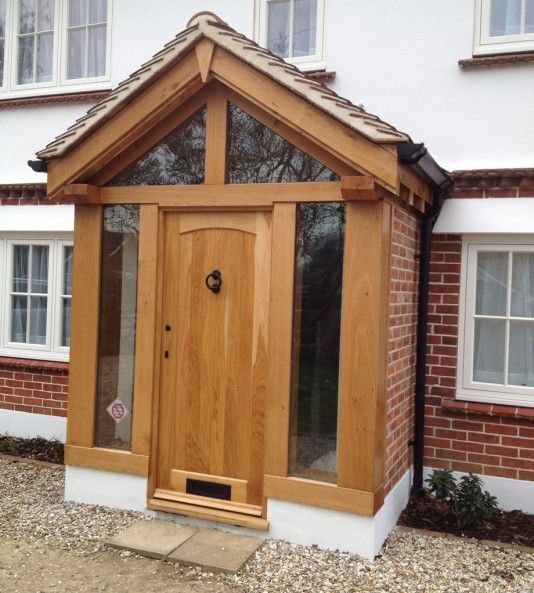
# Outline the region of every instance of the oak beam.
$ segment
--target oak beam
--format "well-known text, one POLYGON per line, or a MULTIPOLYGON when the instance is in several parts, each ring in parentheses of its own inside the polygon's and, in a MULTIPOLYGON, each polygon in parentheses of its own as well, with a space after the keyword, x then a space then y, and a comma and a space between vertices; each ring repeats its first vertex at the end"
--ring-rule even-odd
POLYGON ((375 190, 375 182, 373 177, 369 176, 341 176, 341 194, 344 200, 351 201, 373 201, 379 199, 375 190))
POLYGON ((98 186, 87 184, 68 184, 63 189, 61 197, 57 201, 58 203, 73 204, 75 205, 100 204, 100 189, 98 186))
POLYGON ((200 74, 202 82, 207 82, 211 64, 214 48, 214 44, 211 40, 204 38, 195 46, 195 52, 197 57, 200 74))

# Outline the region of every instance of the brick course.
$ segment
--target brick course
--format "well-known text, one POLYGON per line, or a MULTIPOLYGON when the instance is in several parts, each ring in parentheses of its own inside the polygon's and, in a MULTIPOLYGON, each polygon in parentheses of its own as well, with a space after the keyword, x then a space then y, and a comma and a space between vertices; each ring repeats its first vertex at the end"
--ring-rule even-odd
POLYGON ((411 449, 409 444, 413 436, 413 412, 415 380, 416 345, 419 255, 419 222, 416 216, 399 208, 393 208, 390 295, 390 317, 388 343, 386 442, 386 475, 385 494, 402 478, 411 465, 411 449))
POLYGON ((68 363, 0 357, 0 409, 66 417, 67 413, 68 373, 68 363))
POLYGON ((434 235, 431 262, 431 281, 429 299, 429 321, 427 375, 425 449, 425 465, 515 479, 534 480, 534 410, 530 408, 521 408, 470 402, 459 402, 455 399, 458 331, 458 314, 460 291, 461 237, 456 235, 434 235))

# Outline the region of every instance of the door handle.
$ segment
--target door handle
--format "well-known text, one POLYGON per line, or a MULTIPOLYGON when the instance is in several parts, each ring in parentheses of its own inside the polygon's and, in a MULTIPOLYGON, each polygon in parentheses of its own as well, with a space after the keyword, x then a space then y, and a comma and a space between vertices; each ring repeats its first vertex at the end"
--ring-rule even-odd
POLYGON ((209 274, 208 274, 205 280, 206 287, 211 291, 216 294, 220 292, 222 283, 222 273, 218 270, 214 270, 209 274))

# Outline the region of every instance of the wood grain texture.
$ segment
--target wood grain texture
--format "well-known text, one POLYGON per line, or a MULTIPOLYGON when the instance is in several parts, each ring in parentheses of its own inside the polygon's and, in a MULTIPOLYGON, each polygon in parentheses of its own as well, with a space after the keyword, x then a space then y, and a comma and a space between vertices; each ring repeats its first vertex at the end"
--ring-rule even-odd
POLYGON ((100 127, 93 132, 78 145, 73 147, 66 155, 58 159, 51 159, 48 163, 48 195, 54 198, 64 185, 90 178, 120 153, 162 121, 181 104, 199 90, 203 84, 201 80, 195 52, 190 52, 100 127))
POLYGON ((138 455, 124 451, 101 448, 65 445, 65 464, 74 466, 92 468, 100 470, 134 475, 145 476, 148 474, 148 456, 144 455, 138 455))
POLYGON ((99 204, 99 200, 100 188, 95 185, 87 184, 69 184, 64 187, 60 197, 53 201, 57 203, 76 204, 82 205, 85 204, 99 204))
POLYGON ((265 75, 255 70, 238 58, 233 56, 221 48, 217 47, 212 58, 211 67, 213 76, 269 113, 277 117, 287 125, 295 130, 361 173, 373 175, 377 181, 393 191, 397 192, 397 157, 393 154, 338 121, 265 75))
POLYGON ((247 503, 260 506, 262 502, 263 411, 266 374, 268 288, 270 265, 270 214, 262 212, 214 212, 196 213, 166 214, 162 324, 172 328, 162 333, 162 354, 168 351, 168 358, 161 357, 161 375, 157 475, 157 487, 169 491, 172 469, 248 480, 247 503), (223 281, 221 291, 216 295, 205 287, 205 276, 214 269, 221 269, 223 281))
POLYGON ((153 397, 153 385, 155 352, 157 267, 158 227, 158 209, 156 205, 141 205, 140 210, 140 221, 138 267, 137 298, 136 332, 137 338, 135 344, 135 369, 132 426, 132 454, 150 455, 151 416, 153 397))
POLYGON ((390 221, 391 206, 384 202, 347 203, 346 239, 344 256, 341 325, 338 486, 370 492, 378 490, 384 479, 385 432, 385 389, 389 283, 390 221))
POLYGON ((231 500, 235 502, 246 503, 248 496, 248 481, 224 476, 219 476, 179 470, 173 469, 171 472, 170 486, 173 491, 186 493, 186 483, 187 479, 191 479, 212 482, 220 484, 231 485, 231 500))
POLYGON ((102 230, 102 209, 98 206, 79 205, 75 207, 73 279, 70 361, 69 374, 69 399, 67 423, 67 444, 88 447, 92 447, 94 443, 94 427, 98 353, 99 306, 101 236, 102 230))
POLYGON ((262 507, 234 501, 229 501, 182 493, 180 491, 156 489, 154 496, 155 498, 182 503, 191 504, 210 509, 217 509, 254 516, 261 517, 262 513, 262 507))
POLYGON ((211 40, 204 38, 195 45, 195 51, 198 63, 198 65, 202 82, 206 83, 208 79, 214 48, 214 44, 211 40))
POLYGON ((293 477, 283 477, 266 475, 264 479, 264 491, 265 497, 345 512, 368 516, 374 516, 374 493, 344 488, 331 484, 293 477))
POLYGON ((375 183, 373 178, 369 176, 362 176, 343 176, 341 179, 341 193, 344 199, 348 201, 374 201, 378 199, 375 189, 375 183))
POLYGON ((225 90, 220 84, 212 84, 208 96, 207 107, 206 132, 205 184, 209 185, 218 184, 224 184, 226 180, 227 127, 227 103, 225 90))
POLYGON ((285 477, 288 470, 288 451, 291 369, 292 329, 294 275, 296 204, 277 204, 273 209, 272 255, 270 298, 267 398, 265 409, 265 473, 285 477))

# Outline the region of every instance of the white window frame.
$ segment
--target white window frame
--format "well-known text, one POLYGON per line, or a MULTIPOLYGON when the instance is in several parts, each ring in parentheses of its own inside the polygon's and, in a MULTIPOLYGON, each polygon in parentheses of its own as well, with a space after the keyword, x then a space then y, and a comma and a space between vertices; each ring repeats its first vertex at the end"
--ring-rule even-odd
POLYGON ((108 4, 107 34, 106 45, 106 71, 104 76, 98 77, 71 79, 67 79, 68 49, 68 8, 69 2, 65 0, 55 0, 54 23, 54 35, 52 80, 39 83, 17 84, 17 61, 18 41, 17 37, 19 0, 7 0, 5 49, 3 78, 0 82, 0 100, 45 95, 50 95, 101 90, 109 87, 111 66, 112 16, 113 0, 107 0, 108 4))
MULTIPOLYGON (((491 13, 491 0, 476 0, 475 9, 475 20, 474 43, 473 56, 479 56, 534 51, 534 33, 530 34, 509 35, 501 36, 490 36, 491 13)), ((525 2, 523 2, 523 21, 525 10, 525 2)))
POLYGON ((1 232, 0 237, 0 301, 0 318, 3 329, 0 333, 0 356, 42 360, 69 361, 70 348, 61 346, 61 318, 63 267, 62 258, 64 247, 73 245, 72 233, 19 233, 1 232), (47 331, 45 344, 23 344, 10 341, 11 323, 11 293, 13 261, 13 245, 47 245, 49 249, 49 259, 47 305, 47 331))
MULTIPOLYGON (((283 59, 287 62, 295 65, 304 71, 325 70, 326 64, 324 57, 324 41, 325 19, 325 0, 317 0, 316 40, 316 50, 314 55, 285 58, 283 59)), ((256 0, 255 9, 255 38, 261 46, 267 48, 267 7, 269 0, 256 0)))
MULTIPOLYGON (((457 383, 456 396, 458 400, 479 402, 526 407, 534 407, 534 387, 500 385, 473 381, 474 318, 476 291, 477 263, 477 255, 480 251, 525 252, 534 252, 534 235, 495 236, 465 235, 462 238, 462 246, 458 338, 457 383)), ((507 382, 508 334, 507 330, 505 352, 506 361, 504 373, 507 382)), ((508 287, 508 300, 510 297, 511 269, 509 270, 508 287)))

